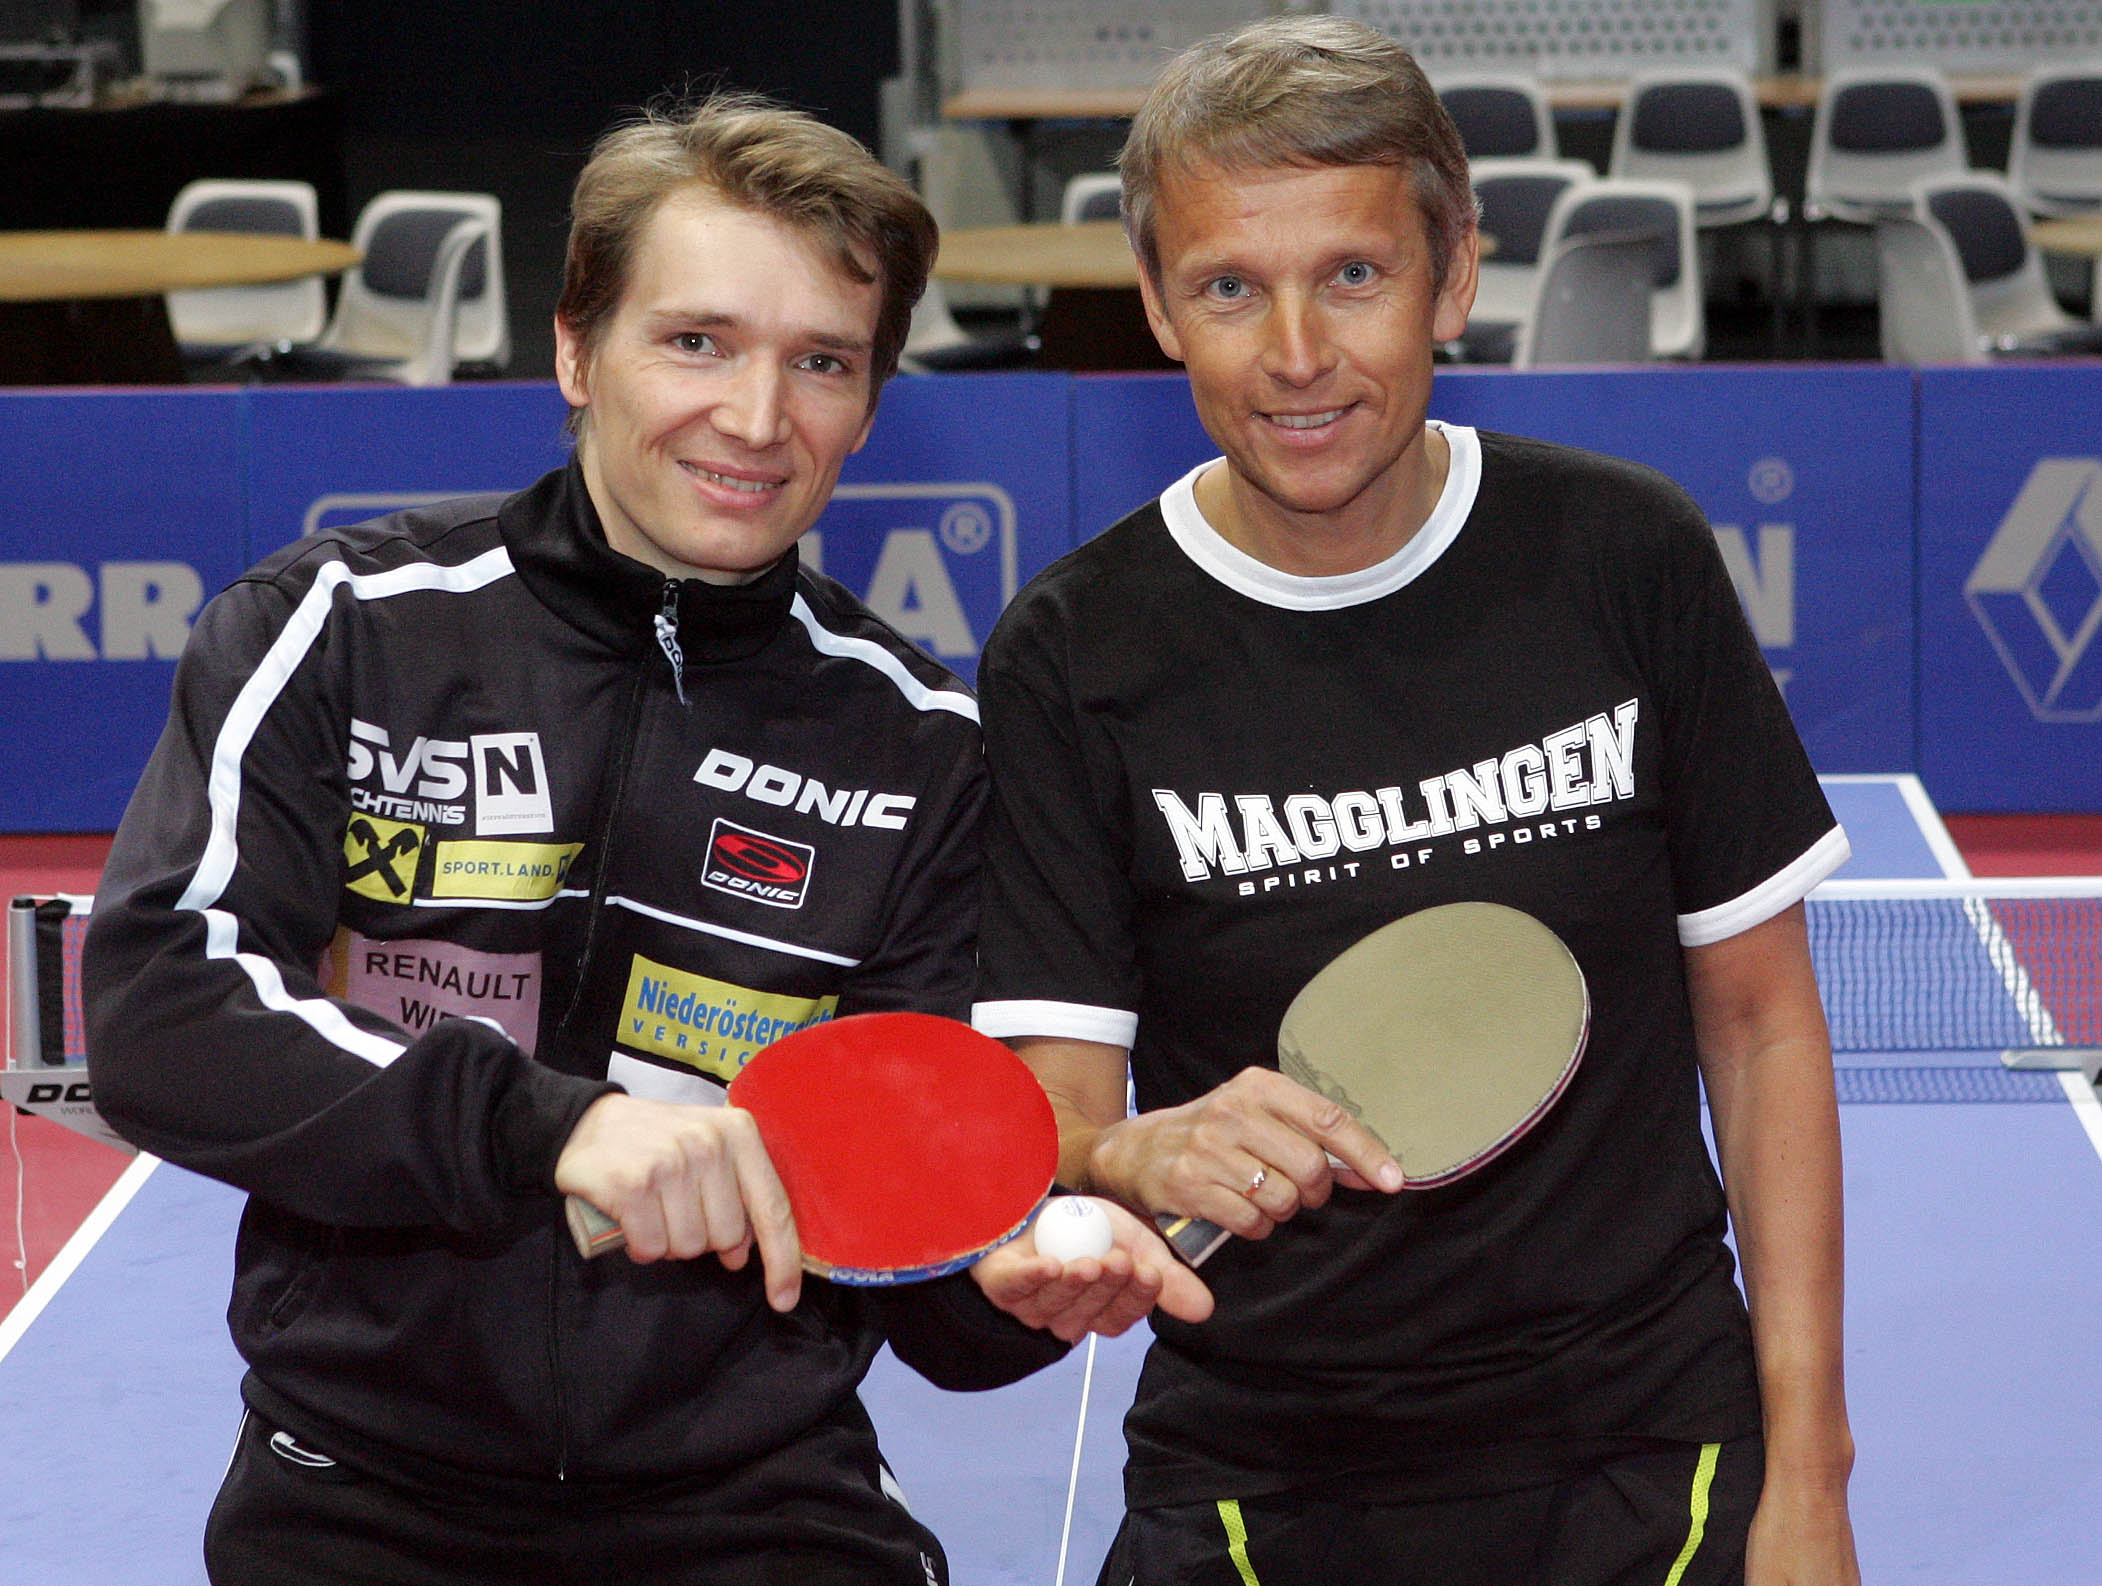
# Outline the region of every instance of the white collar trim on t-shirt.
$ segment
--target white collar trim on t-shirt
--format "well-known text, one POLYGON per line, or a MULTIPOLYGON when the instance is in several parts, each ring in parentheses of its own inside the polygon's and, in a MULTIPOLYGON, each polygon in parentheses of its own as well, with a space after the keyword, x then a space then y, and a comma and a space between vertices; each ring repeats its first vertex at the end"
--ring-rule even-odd
POLYGON ((1480 482, 1481 453, 1474 428, 1429 420, 1446 438, 1451 453, 1447 479, 1435 508, 1420 529, 1393 555, 1369 567, 1343 575, 1298 577, 1275 568, 1233 546, 1206 521, 1194 497, 1195 481, 1218 460, 1200 465, 1167 489, 1159 503, 1169 533, 1181 550, 1206 573, 1243 596, 1280 608, 1307 610, 1337 609, 1376 600, 1404 587, 1431 567, 1457 537, 1472 510, 1480 482))

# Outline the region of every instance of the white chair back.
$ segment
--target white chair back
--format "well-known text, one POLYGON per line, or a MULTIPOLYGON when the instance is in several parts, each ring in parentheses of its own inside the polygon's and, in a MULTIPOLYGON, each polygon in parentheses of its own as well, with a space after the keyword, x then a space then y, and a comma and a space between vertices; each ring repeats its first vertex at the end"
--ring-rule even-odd
POLYGON ((2102 59, 2079 64, 2036 69, 2025 80, 2017 101, 2007 177, 2025 205, 2037 214, 2073 215, 2102 210, 2102 59))
POLYGON ((1738 71, 1714 70, 1648 73, 1632 79, 1616 128, 1609 172, 1616 178, 1681 180, 1693 189, 1697 227, 1719 227, 1767 218, 1773 210, 1774 186, 1758 104, 1748 77, 1738 71))
POLYGON ((1889 214, 1875 221, 1881 354, 1885 362, 1911 364, 1976 364, 1988 361, 1972 317, 1959 259, 1946 232, 1916 215, 1889 214))
MULTIPOLYGON (((293 281, 167 293, 167 311, 178 344, 197 352, 223 352, 246 347, 310 342, 323 333, 327 310, 323 280, 318 274, 293 281)), ((313 241, 318 236, 318 203, 315 189, 306 182, 208 179, 191 182, 179 191, 168 212, 167 231, 218 231, 291 236, 313 241)))
POLYGON ((455 280, 454 332, 448 367, 465 362, 500 369, 509 363, 510 337, 502 261, 500 203, 492 194, 396 190, 378 194, 361 212, 351 240, 364 256, 359 267, 344 278, 335 315, 321 344, 324 348, 360 357, 402 362, 420 356, 441 274, 436 268, 443 247, 463 220, 475 223, 455 280))
POLYGON ((1530 76, 1508 73, 1439 73, 1432 84, 1460 132, 1470 161, 1483 158, 1552 158, 1558 153, 1550 105, 1541 82, 1530 76))
POLYGON ((1085 172, 1069 178, 1063 190, 1061 204, 1061 221, 1069 225, 1089 221, 1119 219, 1121 199, 1121 176, 1115 172, 1085 172))
POLYGON ((1571 186, 1595 180, 1595 170, 1584 160, 1517 158, 1488 158, 1470 162, 1470 178, 1481 209, 1481 229, 1496 245, 1481 261, 1477 293, 1469 318, 1469 329, 1518 325, 1528 316, 1535 297, 1547 223, 1557 198, 1571 186))
POLYGON ((1827 217, 1867 224, 1883 213, 1902 214, 1908 210, 1914 181, 1964 172, 1968 160, 1958 113, 1946 76, 1931 68, 1846 68, 1825 78, 1815 113, 1806 182, 1805 217, 1815 220, 1827 217))
POLYGON ((1552 244, 1542 264, 1536 300, 1519 332, 1512 365, 1520 369, 1566 365, 1642 363, 1650 358, 1652 295, 1648 279, 1657 243, 1654 232, 1639 230, 1561 236, 1552 244))
POLYGON ((1955 249, 1976 332, 1987 354, 2048 351, 2047 342, 2078 329, 2078 323, 2060 307, 2051 292, 2041 256, 2027 238, 2023 210, 2013 186, 1997 172, 1982 171, 1915 183, 1915 202, 1919 218, 1942 229, 1955 249))

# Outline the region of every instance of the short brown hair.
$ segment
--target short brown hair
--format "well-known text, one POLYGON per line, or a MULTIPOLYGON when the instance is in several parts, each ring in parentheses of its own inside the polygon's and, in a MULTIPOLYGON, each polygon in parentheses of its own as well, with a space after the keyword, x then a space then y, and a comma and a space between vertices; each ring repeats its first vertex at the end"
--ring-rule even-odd
POLYGON ((858 283, 880 282, 881 298, 871 366, 871 399, 894 372, 938 247, 937 225, 913 189, 846 133, 756 95, 723 90, 695 102, 649 108, 601 137, 575 186, 563 286, 556 311, 589 356, 626 291, 637 239, 663 200, 687 185, 702 185, 726 199, 809 231, 830 246, 842 275, 858 283))
POLYGON ((1120 155, 1125 225, 1150 276, 1160 278, 1155 206, 1163 175, 1209 165, 1230 171, 1354 165, 1407 166, 1425 220, 1432 258, 1434 291, 1441 292, 1455 251, 1477 220, 1466 156, 1457 129, 1409 51, 1360 22, 1320 15, 1274 17, 1200 41, 1170 61, 1147 95, 1120 155))

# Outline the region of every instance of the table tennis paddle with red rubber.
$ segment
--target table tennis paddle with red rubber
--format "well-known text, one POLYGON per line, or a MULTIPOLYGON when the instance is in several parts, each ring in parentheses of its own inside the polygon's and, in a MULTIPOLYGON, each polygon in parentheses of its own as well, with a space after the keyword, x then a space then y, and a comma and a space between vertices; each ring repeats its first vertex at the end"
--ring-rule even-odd
MULTIPOLYGON (((1552 930, 1521 910, 1486 902, 1465 902, 1427 908, 1382 926, 1338 954, 1304 986, 1285 1013, 1278 1036, 1280 1067, 1289 1077, 1339 1103, 1381 1140, 1403 1169, 1404 1188, 1425 1189, 1453 1182, 1482 1168, 1526 1134, 1559 1100, 1580 1062, 1589 1034, 1590 1004, 1582 969, 1552 930)), ((1229 1232, 1203 1219, 1165 1214, 1156 1219, 1162 1233, 1191 1266, 1199 1265, 1228 1239, 1229 1232)))
MULTIPOLYGON (((728 1104, 749 1111, 790 1201, 806 1271, 842 1284, 879 1285, 928 1280, 961 1269, 1022 1229, 1053 1183, 1059 1151, 1055 1117, 1037 1078, 1009 1048, 957 1021, 918 1012, 855 1015, 814 1024, 755 1052, 728 1087, 728 1104)), ((580 1254, 597 1257, 626 1243, 617 1224, 589 1203, 571 1195, 567 1217, 580 1254)))

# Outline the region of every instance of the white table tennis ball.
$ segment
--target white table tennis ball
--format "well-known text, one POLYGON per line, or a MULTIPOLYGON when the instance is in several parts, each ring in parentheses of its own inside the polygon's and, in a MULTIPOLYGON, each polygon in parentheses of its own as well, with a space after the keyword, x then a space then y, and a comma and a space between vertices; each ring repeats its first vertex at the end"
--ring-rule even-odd
POLYGON ((1111 1249, 1114 1241, 1111 1223, 1106 1211, 1094 1200, 1081 1196, 1065 1196, 1050 1201, 1036 1219, 1034 1238, 1036 1251, 1065 1263, 1091 1257, 1100 1258, 1111 1249))

